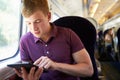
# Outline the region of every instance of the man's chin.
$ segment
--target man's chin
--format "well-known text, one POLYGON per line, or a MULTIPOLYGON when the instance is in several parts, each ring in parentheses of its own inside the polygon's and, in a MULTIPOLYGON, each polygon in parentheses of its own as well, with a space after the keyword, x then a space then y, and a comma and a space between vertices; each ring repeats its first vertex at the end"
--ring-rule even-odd
POLYGON ((35 37, 40 38, 40 36, 35 34, 34 35, 35 37))

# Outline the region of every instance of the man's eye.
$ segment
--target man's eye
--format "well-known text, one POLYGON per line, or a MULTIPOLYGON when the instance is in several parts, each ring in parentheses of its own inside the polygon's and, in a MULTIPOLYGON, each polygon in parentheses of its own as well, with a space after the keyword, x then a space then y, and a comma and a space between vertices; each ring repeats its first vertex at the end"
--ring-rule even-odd
POLYGON ((38 23, 42 22, 39 20, 34 21, 37 23, 38 23))
POLYGON ((27 23, 27 25, 30 25, 32 23, 27 23))

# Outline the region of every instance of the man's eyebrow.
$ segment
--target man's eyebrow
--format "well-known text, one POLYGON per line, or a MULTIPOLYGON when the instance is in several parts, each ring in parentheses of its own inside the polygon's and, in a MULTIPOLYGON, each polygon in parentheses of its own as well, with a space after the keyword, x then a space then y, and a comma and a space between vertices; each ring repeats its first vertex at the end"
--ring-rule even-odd
POLYGON ((34 21, 39 21, 37 20, 41 21, 43 19, 37 19, 34 21))
MULTIPOLYGON (((33 22, 35 22, 39 20, 40 21, 43 19, 37 19, 32 21, 33 22)), ((27 22, 31 22, 29 21, 24 21, 27 22)))

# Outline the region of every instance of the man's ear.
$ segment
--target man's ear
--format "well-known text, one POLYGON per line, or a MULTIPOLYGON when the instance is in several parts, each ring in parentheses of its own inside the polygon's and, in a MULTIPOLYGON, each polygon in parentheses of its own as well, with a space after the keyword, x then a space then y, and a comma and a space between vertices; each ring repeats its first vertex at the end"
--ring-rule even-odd
POLYGON ((48 19, 50 22, 51 18, 51 12, 49 12, 48 15, 48 19))

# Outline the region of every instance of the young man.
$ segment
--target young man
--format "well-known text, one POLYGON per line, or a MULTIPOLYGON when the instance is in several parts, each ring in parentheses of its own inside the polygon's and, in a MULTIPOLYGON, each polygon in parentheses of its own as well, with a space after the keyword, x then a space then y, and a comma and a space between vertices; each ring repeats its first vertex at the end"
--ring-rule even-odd
POLYGON ((27 25, 29 28, 30 32, 29 32, 21 38, 20 45, 20 50, 21 60, 24 62, 32 62, 36 65, 40 67, 39 68, 36 72, 34 67, 30 71, 28 74, 24 68, 22 68, 22 73, 21 73, 16 70, 16 73, 25 80, 38 80, 40 77, 40 80, 79 80, 79 78, 77 78, 81 76, 83 77, 88 76, 92 76, 93 72, 93 69, 91 61, 89 56, 80 39, 79 38, 71 29, 59 27, 49 22, 51 18, 51 14, 49 11, 47 0, 23 0, 22 14, 25 20, 27 25), (43 68, 47 70, 47 72, 43 72, 43 68))

